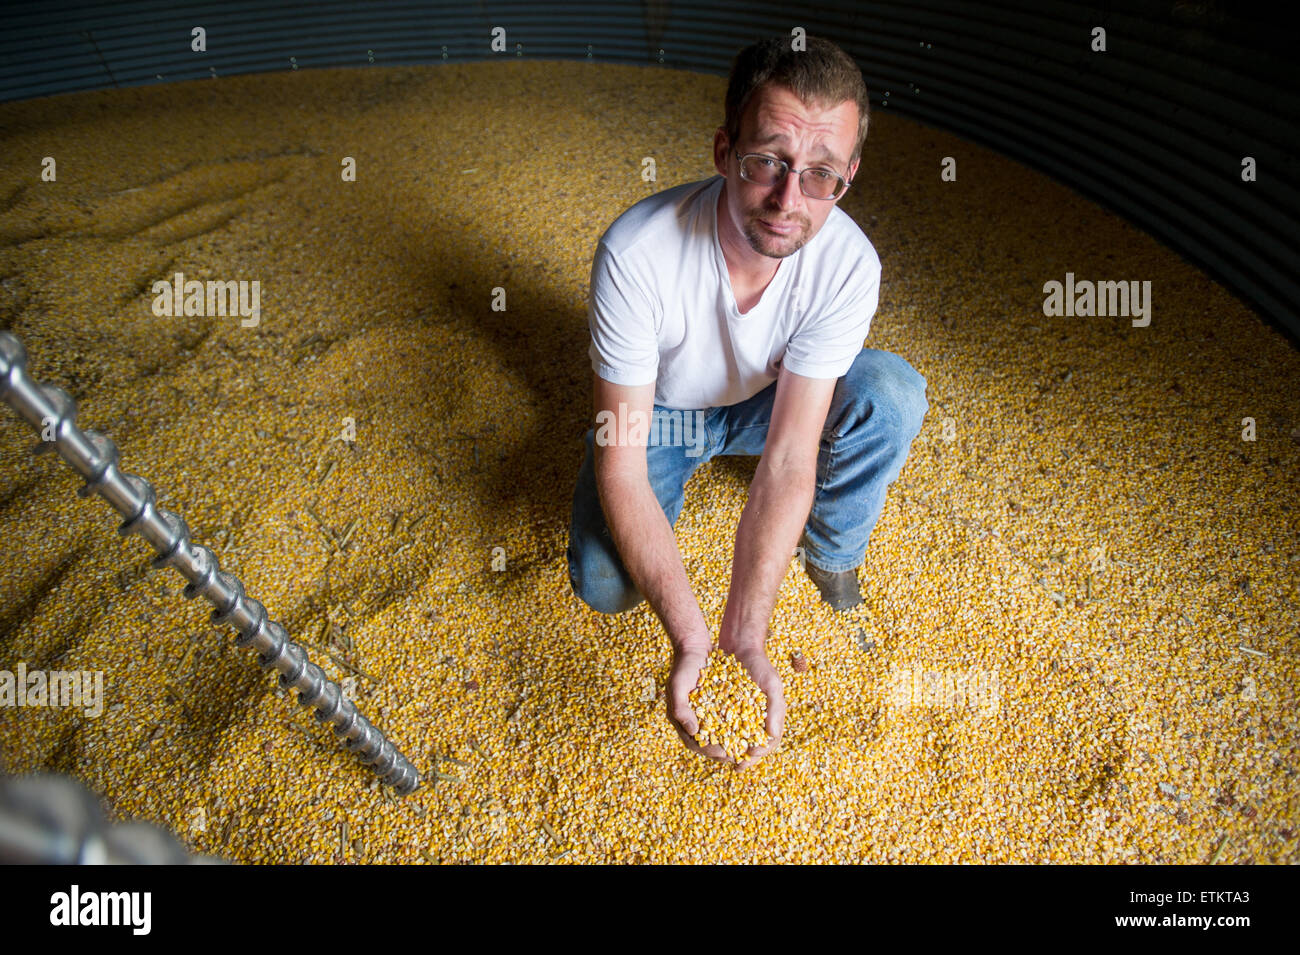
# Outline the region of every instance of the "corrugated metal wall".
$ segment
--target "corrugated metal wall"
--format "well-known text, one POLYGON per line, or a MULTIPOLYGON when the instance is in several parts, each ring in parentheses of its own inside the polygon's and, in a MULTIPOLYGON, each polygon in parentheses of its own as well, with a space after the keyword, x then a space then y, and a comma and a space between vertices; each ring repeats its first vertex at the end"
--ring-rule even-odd
POLYGON ((125 0, 111 3, 40 3, 0 13, 0 101, 73 91, 289 69, 452 62, 512 56, 642 64, 725 74, 735 51, 753 39, 801 27, 839 42, 861 65, 875 104, 986 145, 1047 173, 1116 210, 1214 275, 1295 337, 1300 339, 1300 262, 1294 249, 1300 229, 1299 151, 1300 117, 1292 34, 1252 4, 1222 0, 1133 0, 1088 4, 1046 0, 776 3, 649 0, 557 2, 424 2, 200 3, 125 0), (196 25, 207 31, 207 53, 191 52, 189 32, 196 25), (490 51, 491 29, 505 27, 507 51, 490 51), (1249 155, 1257 162, 1257 182, 1242 181, 1242 160, 1249 155), (1093 28, 1106 29, 1106 53, 1090 50, 1093 28))

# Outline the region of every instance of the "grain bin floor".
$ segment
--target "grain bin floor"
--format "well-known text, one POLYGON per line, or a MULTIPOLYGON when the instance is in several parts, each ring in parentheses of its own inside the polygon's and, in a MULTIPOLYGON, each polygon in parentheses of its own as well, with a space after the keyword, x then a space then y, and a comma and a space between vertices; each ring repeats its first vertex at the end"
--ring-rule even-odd
MULTIPOLYGON (((97 719, 59 708, 0 708, 0 757, 10 770, 71 772, 105 796, 117 814, 166 824, 198 851, 246 861, 842 860, 1172 862, 1297 862, 1297 629, 1298 353, 1220 286, 1115 216, 1000 156, 879 110, 847 209, 867 230, 884 261, 883 297, 867 344, 900 353, 928 378, 931 412, 880 518, 862 574, 867 605, 841 619, 792 564, 770 642, 790 698, 783 750, 741 775, 688 754, 663 716, 669 645, 649 608, 602 620, 569 593, 564 559, 569 503, 590 398, 584 299, 593 244, 610 221, 648 190, 706 177, 725 84, 722 78, 627 67, 513 61, 404 70, 306 72, 84 94, 0 107, 0 322, 25 340, 32 374, 77 396, 81 425, 108 431, 124 455, 334 678, 354 677, 360 707, 431 777, 415 796, 395 802, 369 786, 370 776, 180 595, 175 574, 149 570, 143 542, 116 539, 107 507, 77 499, 69 470, 27 453, 31 435, 13 415, 0 415, 0 668, 102 670, 107 704, 97 719), (1084 280, 1151 280, 1152 321, 1043 315, 1043 284, 1070 273, 1084 280), (261 281, 260 319, 155 316, 151 287, 179 272, 188 278, 261 281), (939 181, 941 157, 958 158, 958 182, 939 181), (57 160, 57 183, 38 180, 44 156, 57 160), (659 183, 640 180, 645 155, 655 157, 659 183), (356 182, 340 181, 343 157, 356 159, 356 182), (1255 419, 1256 441, 1242 441, 1242 418, 1255 419), (334 439, 353 418, 355 443, 334 439)), ((721 618, 730 545, 752 467, 717 459, 693 478, 677 531, 707 618, 721 618)))

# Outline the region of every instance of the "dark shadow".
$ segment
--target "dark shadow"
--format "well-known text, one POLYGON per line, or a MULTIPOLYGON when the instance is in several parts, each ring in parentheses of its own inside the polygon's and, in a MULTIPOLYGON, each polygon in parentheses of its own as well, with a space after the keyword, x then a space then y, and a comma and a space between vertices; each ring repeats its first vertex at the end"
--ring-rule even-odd
MULTIPOLYGON (((19 625, 33 616, 44 599, 60 586, 75 564, 87 550, 87 544, 81 544, 65 554, 59 563, 28 588, 26 593, 0 609, 0 646, 4 646, 6 650, 12 652, 11 643, 19 625)), ((55 648, 45 648, 39 657, 34 657, 28 666, 32 669, 44 669, 50 660, 60 658, 70 649, 69 645, 55 648)))

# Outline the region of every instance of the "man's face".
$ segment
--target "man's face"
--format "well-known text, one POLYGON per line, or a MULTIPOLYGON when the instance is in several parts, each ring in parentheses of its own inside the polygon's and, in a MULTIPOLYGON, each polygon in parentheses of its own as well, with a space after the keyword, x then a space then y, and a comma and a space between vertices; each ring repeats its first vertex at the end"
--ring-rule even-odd
POLYGON ((751 97, 741 118, 738 141, 730 144, 722 128, 715 135, 715 166, 726 179, 725 211, 735 230, 744 236, 755 253, 780 259, 797 251, 818 232, 838 200, 813 199, 802 194, 798 176, 792 172, 774 186, 762 186, 740 178, 739 155, 758 153, 788 162, 792 170, 813 167, 829 169, 851 181, 860 162, 847 163, 856 140, 859 119, 856 103, 848 99, 831 109, 816 109, 806 106, 787 88, 767 84, 751 97))

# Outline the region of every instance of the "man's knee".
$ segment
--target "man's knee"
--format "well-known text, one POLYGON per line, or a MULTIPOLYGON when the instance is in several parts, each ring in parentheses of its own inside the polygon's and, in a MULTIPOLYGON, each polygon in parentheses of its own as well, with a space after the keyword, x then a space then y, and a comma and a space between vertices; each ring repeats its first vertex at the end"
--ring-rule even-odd
POLYGON ((592 566, 574 558, 571 547, 569 553, 569 575, 571 586, 575 594, 594 611, 604 614, 619 614, 635 608, 644 600, 643 596, 616 568, 604 561, 599 562, 604 566, 592 566))
POLYGON ((902 357, 889 352, 864 348, 842 382, 849 400, 845 409, 847 419, 837 428, 832 428, 832 433, 838 436, 847 432, 850 420, 854 425, 869 418, 876 424, 888 424, 897 434, 900 442, 909 443, 919 433, 923 419, 929 408, 926 392, 928 382, 902 357))
POLYGON ((928 381, 905 360, 898 356, 893 356, 897 359, 892 375, 890 389, 899 419, 900 431, 911 439, 920 433, 923 420, 929 408, 926 392, 928 381))

